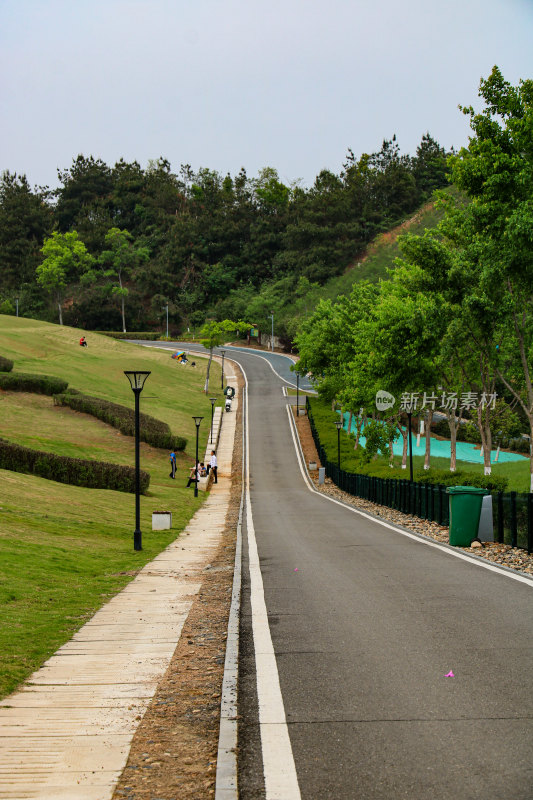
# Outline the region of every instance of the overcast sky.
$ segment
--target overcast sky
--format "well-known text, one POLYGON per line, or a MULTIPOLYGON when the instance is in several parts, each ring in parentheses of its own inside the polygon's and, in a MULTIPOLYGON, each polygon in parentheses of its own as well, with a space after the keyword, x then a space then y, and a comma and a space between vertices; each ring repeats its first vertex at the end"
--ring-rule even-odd
POLYGON ((533 76, 533 0, 192 0, 0 0, 0 81, 2 120, 0 127, 0 169, 26 174, 31 184, 57 186, 57 168, 68 168, 78 153, 99 157, 111 166, 121 157, 147 165, 149 159, 165 156, 177 172, 181 163, 235 174, 243 165, 251 177, 265 166, 275 167, 285 182, 301 179, 308 187, 323 167, 339 173, 348 147, 357 155, 379 150, 383 139, 396 133, 402 153, 414 154, 423 133, 429 131, 446 149, 467 144, 469 127, 457 105, 476 104, 479 82, 497 63, 510 83, 533 76))

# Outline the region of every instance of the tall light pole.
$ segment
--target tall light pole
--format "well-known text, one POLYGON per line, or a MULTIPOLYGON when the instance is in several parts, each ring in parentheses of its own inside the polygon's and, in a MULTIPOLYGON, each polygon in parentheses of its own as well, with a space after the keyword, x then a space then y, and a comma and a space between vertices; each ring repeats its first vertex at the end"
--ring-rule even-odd
POLYGON ((166 307, 166 337, 168 340, 169 336, 169 330, 168 313, 169 307, 167 302, 166 307))
POLYGON ((296 375, 297 383, 297 416, 298 419, 299 415, 299 374, 297 371, 296 375))
POLYGON ((134 550, 138 551, 142 550, 142 534, 140 528, 140 426, 139 401, 140 395, 147 377, 151 374, 150 371, 123 371, 129 381, 135 397, 135 495, 136 495, 135 508, 134 550))
POLYGON ((274 351, 274 315, 273 311, 272 311, 269 316, 270 316, 272 324, 271 329, 271 349, 273 353, 274 351))
POLYGON ((334 423, 337 429, 338 439, 338 457, 337 462, 338 468, 339 478, 340 480, 340 470, 341 466, 340 453, 340 431, 343 427, 343 423, 342 419, 338 420, 334 423))
POLYGON ((213 426, 214 410, 214 406, 217 398, 213 396, 210 400, 212 406, 211 421, 210 441, 211 445, 213 441, 213 426))
POLYGON ((199 441, 199 428, 203 417, 199 416, 193 416, 194 421, 196 426, 196 449, 195 472, 195 481, 194 496, 198 498, 198 469, 199 463, 198 459, 199 441))
POLYGON ((221 388, 223 391, 224 387, 224 360, 225 352, 227 352, 223 349, 219 352, 221 352, 222 358, 222 364, 221 383, 221 388))

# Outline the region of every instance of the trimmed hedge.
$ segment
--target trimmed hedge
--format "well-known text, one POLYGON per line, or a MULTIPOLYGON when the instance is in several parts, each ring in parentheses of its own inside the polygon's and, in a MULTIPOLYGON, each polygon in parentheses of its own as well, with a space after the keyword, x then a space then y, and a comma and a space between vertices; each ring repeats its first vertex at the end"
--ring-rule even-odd
POLYGON ((160 339, 162 333, 156 332, 125 332, 94 331, 94 333, 107 336, 116 339, 142 339, 152 341, 156 341, 160 339))
POLYGON ((13 368, 14 364, 14 362, 13 361, 2 356, 0 356, 0 372, 11 372, 13 368))
MULTIPOLYGON (((119 430, 125 435, 135 436, 135 414, 134 410, 115 403, 69 390, 58 394, 54 396, 54 403, 58 405, 67 406, 78 412, 89 414, 119 430)), ((148 444, 157 448, 168 449, 174 448, 179 451, 185 450, 187 442, 184 437, 172 435, 168 424, 140 412, 140 439, 148 444)))
POLYGON ((507 477, 496 475, 482 475, 466 471, 458 470, 453 472, 431 468, 429 470, 417 469, 413 475, 415 482, 425 484, 439 484, 447 486, 469 486, 487 489, 490 491, 507 491, 508 481, 507 477))
POLYGON ((67 382, 61 379, 51 376, 35 374, 15 373, 4 373, 0 372, 0 389, 8 391, 16 391, 36 393, 52 396, 59 393, 65 392, 68 386, 67 382))
MULTIPOLYGON (((16 472, 33 474, 46 479, 87 488, 107 489, 135 493, 135 468, 104 462, 80 459, 35 450, 0 439, 0 468, 16 472)), ((140 491, 145 494, 149 486, 150 476, 147 472, 140 470, 140 491)))

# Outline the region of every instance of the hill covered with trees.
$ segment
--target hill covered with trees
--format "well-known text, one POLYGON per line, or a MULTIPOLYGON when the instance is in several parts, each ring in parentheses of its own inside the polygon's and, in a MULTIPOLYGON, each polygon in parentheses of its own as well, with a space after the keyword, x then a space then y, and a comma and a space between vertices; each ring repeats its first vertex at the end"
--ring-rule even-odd
POLYGON ((314 286, 322 286, 357 261, 373 237, 408 217, 447 181, 446 152, 428 133, 424 135, 414 156, 402 155, 396 138, 384 141, 379 152, 357 158, 350 149, 340 173, 322 169, 311 188, 283 184, 274 168, 267 167, 251 179, 243 168, 237 175, 222 175, 205 167, 196 171, 183 164, 176 173, 163 157, 143 168, 138 163, 121 160, 111 167, 96 157, 79 155, 68 169, 58 170, 59 189, 31 188, 25 176, 4 172, 0 184, 0 312, 13 313, 18 298, 20 314, 97 330, 161 330, 167 303, 171 329, 177 332, 202 323, 207 319, 249 319, 265 329, 270 312, 276 313, 276 333, 292 339, 291 306, 314 286))

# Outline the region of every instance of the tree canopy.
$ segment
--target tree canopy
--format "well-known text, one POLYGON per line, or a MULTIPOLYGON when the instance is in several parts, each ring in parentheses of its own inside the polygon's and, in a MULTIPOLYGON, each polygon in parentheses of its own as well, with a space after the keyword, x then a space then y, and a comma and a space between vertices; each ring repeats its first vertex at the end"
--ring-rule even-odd
POLYGON ((341 171, 322 170, 310 188, 303 188, 296 182, 287 186, 273 167, 266 166, 253 178, 243 168, 235 175, 224 175, 205 167, 195 170, 185 163, 176 172, 164 157, 152 161, 145 167, 121 159, 112 167, 94 156, 78 155, 69 168, 57 170, 61 186, 53 192, 29 189, 26 178, 5 174, 0 192, 0 298, 11 299, 24 288, 28 296, 20 312, 47 317, 35 275, 41 246, 52 231, 63 234, 75 232, 101 270, 97 280, 71 281, 68 286, 69 301, 65 311, 67 322, 95 329, 114 329, 125 316, 115 299, 127 297, 129 328, 148 329, 160 326, 162 305, 169 305, 169 323, 177 329, 214 319, 249 317, 248 304, 264 294, 263 302, 249 311, 260 316, 263 305, 275 310, 278 334, 288 339, 295 333, 291 305, 302 295, 303 287, 319 286, 355 262, 373 236, 413 212, 435 187, 446 185, 446 153, 428 134, 424 134, 415 157, 401 154, 396 137, 384 141, 379 152, 356 157, 350 150, 341 171), (117 229, 127 236, 131 255, 138 254, 120 275, 109 259, 109 235, 117 229), (103 272, 115 269, 115 291, 110 290, 112 276, 103 272))

